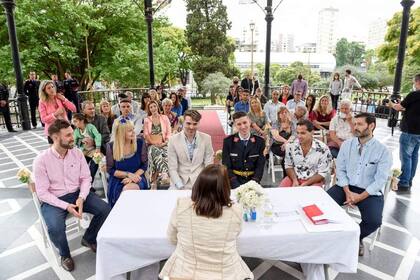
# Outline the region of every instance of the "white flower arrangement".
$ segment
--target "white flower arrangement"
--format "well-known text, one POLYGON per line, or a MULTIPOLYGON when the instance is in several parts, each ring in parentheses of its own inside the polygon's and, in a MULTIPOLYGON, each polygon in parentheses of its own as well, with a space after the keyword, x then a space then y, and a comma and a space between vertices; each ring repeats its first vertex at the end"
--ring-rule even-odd
POLYGON ((32 178, 32 174, 30 170, 25 167, 24 167, 20 169, 19 169, 16 175, 19 181, 23 183, 31 183, 33 182, 32 178))
POLYGON ((264 202, 265 200, 265 194, 264 190, 261 185, 256 182, 252 180, 242 185, 238 188, 236 194, 238 204, 239 203, 246 209, 257 208, 261 206, 264 202))

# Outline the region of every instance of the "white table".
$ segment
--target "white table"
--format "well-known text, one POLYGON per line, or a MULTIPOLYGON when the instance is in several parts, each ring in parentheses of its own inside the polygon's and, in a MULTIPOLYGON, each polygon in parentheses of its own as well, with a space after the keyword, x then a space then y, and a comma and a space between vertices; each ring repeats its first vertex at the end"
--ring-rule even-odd
MULTIPOLYGON (((238 249, 241 256, 273 260, 281 260, 309 264, 302 267, 310 279, 324 279, 323 265, 326 264, 336 271, 353 273, 357 272, 359 235, 359 227, 328 195, 325 191, 318 187, 300 187, 298 188, 281 188, 265 189, 276 210, 298 209, 302 205, 314 203, 321 206, 329 214, 334 214, 334 220, 339 221, 340 231, 314 232, 309 232, 304 225, 304 219, 277 223, 268 229, 263 229, 253 222, 244 223, 238 242, 238 249)), ((169 220, 177 198, 190 195, 190 191, 125 191, 121 196, 99 232, 97 240, 98 244, 96 262, 96 279, 124 279, 126 273, 169 258, 175 247, 168 241, 166 233, 169 220)), ((332 229, 338 225, 331 224, 332 229)), ((311 226, 317 228, 322 226, 311 226)))

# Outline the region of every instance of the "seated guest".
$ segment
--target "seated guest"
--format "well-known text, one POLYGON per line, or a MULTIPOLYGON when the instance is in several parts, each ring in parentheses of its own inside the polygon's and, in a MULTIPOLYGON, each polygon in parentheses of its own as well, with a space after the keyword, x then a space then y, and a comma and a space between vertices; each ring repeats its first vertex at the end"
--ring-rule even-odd
POLYGON ((164 116, 165 114, 168 118, 172 129, 172 133, 177 133, 179 128, 179 120, 176 114, 177 113, 172 112, 171 110, 173 106, 172 100, 168 98, 167 98, 162 101, 163 113, 164 116))
POLYGON ((330 133, 329 131, 330 140, 328 143, 332 156, 336 158, 340 149, 340 148, 344 141, 349 139, 354 136, 354 119, 352 115, 351 110, 352 105, 350 100, 342 100, 340 103, 340 110, 339 114, 334 117, 331 121, 330 126, 330 133))
POLYGON ((140 107, 140 106, 137 102, 133 100, 133 93, 130 91, 126 91, 126 92, 118 94, 118 98, 119 102, 116 104, 112 106, 111 110, 114 115, 118 117, 119 116, 120 116, 119 104, 124 98, 124 100, 128 100, 130 102, 132 111, 131 113, 135 115, 138 114, 140 107))
POLYGON ((280 187, 311 186, 322 186, 326 176, 330 171, 332 158, 328 147, 322 142, 313 138, 314 125, 308 120, 304 120, 297 123, 296 133, 297 139, 286 146, 285 165, 287 178, 286 176, 280 183, 280 187))
POLYGON ((57 119, 48 127, 48 134, 54 143, 46 150, 41 152, 34 161, 34 172, 36 193, 40 201, 42 201, 41 210, 51 240, 58 250, 61 257, 61 264, 64 269, 68 271, 74 270, 74 262, 70 254, 66 233, 66 217, 68 212, 81 220, 83 212, 92 213, 94 216, 90 223, 89 227, 84 234, 81 242, 83 246, 89 247, 92 251, 96 252, 96 238, 99 230, 106 219, 110 211, 110 207, 94 193, 90 192, 91 184, 91 178, 88 166, 85 160, 82 152, 78 149, 74 148, 73 130, 67 120, 61 119, 57 119))
POLYGON ((162 85, 158 85, 157 87, 156 85, 156 90, 159 100, 162 101, 166 98, 167 98, 167 96, 165 92, 164 91, 164 86, 162 85))
POLYGON ((255 91, 255 92, 254 96, 258 98, 261 104, 262 109, 263 108, 267 102, 268 101, 267 97, 263 94, 262 90, 259 86, 255 91))
POLYGON ((107 165, 107 172, 109 173, 108 190, 108 201, 113 208, 122 191, 129 190, 147 189, 148 187, 144 174, 147 169, 147 156, 146 147, 142 139, 136 138, 136 136, 133 123, 129 120, 120 117, 114 121, 114 130, 115 134, 112 141, 107 147, 106 159, 107 165))
POLYGON ((229 119, 231 119, 230 112, 231 114, 231 108, 239 101, 239 97, 238 90, 240 88, 233 86, 235 85, 230 85, 229 92, 226 98, 225 105, 226 103, 227 112, 229 115, 230 116, 229 119))
POLYGON ((184 115, 184 112, 189 109, 191 108, 191 99, 188 95, 187 97, 187 88, 184 86, 178 90, 178 94, 180 102, 180 103, 182 106, 182 114, 180 115, 184 115))
POLYGON ((285 105, 287 105, 287 102, 292 99, 293 99, 293 95, 290 94, 290 89, 288 85, 283 85, 281 91, 280 101, 285 105))
POLYGON ((168 145, 168 157, 169 173, 171 181, 171 187, 179 189, 191 189, 198 175, 205 167, 213 162, 214 150, 213 152, 211 137, 207 134, 198 131, 201 114, 195 110, 187 110, 184 114, 184 122, 183 131, 170 137, 168 145))
POLYGON ((244 89, 240 94, 240 101, 235 104, 234 107, 234 111, 237 112, 243 112, 248 113, 249 111, 249 98, 250 94, 249 90, 244 89))
POLYGON ((222 164, 227 167, 232 188, 236 188, 245 183, 251 180, 253 180, 259 183, 261 181, 263 174, 265 162, 265 158, 263 154, 265 147, 265 142, 263 138, 251 134, 250 127, 251 123, 249 118, 245 112, 237 112, 232 115, 235 128, 238 132, 225 138, 223 143, 222 160, 222 164))
POLYGON ((270 100, 266 103, 264 107, 264 111, 267 117, 270 124, 273 124, 276 120, 277 122, 277 114, 280 108, 285 106, 279 100, 279 93, 277 90, 273 90, 275 91, 272 91, 272 100, 270 100))
POLYGON ((384 204, 384 187, 390 175, 390 171, 392 164, 392 156, 386 146, 373 137, 373 132, 376 126, 376 120, 374 116, 368 113, 361 113, 355 116, 354 125, 354 133, 356 137, 344 141, 340 148, 336 163, 336 168, 337 184, 328 190, 328 194, 340 205, 347 205, 351 207, 357 206, 361 213, 360 234, 359 256, 364 255, 363 239, 375 231, 382 224, 382 215, 384 204))
POLYGON ((167 144, 171 135, 171 128, 169 120, 166 115, 161 115, 159 111, 159 104, 153 100, 148 103, 147 108, 149 116, 144 120, 144 139, 149 146, 148 149, 148 158, 151 177, 150 181, 153 189, 157 187, 157 179, 160 172, 161 176, 161 182, 165 184, 169 183, 168 166, 167 144))
POLYGON ((178 117, 182 116, 183 107, 182 106, 179 100, 179 99, 178 95, 174 92, 173 91, 170 95, 170 100, 171 100, 173 105, 171 111, 175 113, 178 117))
POLYGON ((307 117, 311 122, 315 121, 317 116, 314 110, 314 109, 316 102, 316 96, 312 94, 309 94, 306 99, 305 101, 305 105, 307 110, 307 117))
POLYGON ((299 89, 294 95, 293 99, 291 99, 287 102, 286 106, 289 111, 294 111, 296 107, 300 105, 305 106, 305 104, 303 100, 302 99, 302 93, 299 89))
MULTIPOLYGON (((140 138, 142 134, 143 128, 144 116, 143 116, 139 114, 136 115, 132 114, 132 112, 131 103, 126 99, 122 99, 119 104, 121 113, 120 119, 121 118, 125 118, 123 119, 130 120, 133 124, 136 137, 140 138)), ((114 135, 115 134, 113 130, 113 137, 114 135)))
POLYGON ((140 112, 144 112, 147 117, 146 106, 147 108, 147 103, 150 102, 151 98, 149 94, 149 93, 145 92, 147 93, 143 93, 141 99, 141 103, 140 112))
POLYGON ((41 121, 44 125, 44 132, 48 139, 48 143, 52 145, 52 139, 48 135, 48 129, 51 124, 57 119, 68 120, 68 116, 67 111, 76 112, 76 107, 72 102, 65 98, 63 94, 56 92, 55 85, 53 81, 42 81, 39 88, 39 97, 40 99, 38 108, 39 108, 40 117, 41 121))
POLYGON ((296 131, 297 123, 301 121, 306 119, 307 110, 305 106, 300 105, 295 108, 294 113, 293 113, 291 118, 292 122, 292 130, 294 134, 296 131))
POLYGON ((102 100, 100 104, 100 115, 106 118, 108 127, 110 132, 112 131, 112 126, 114 121, 116 117, 112 112, 111 110, 110 103, 106 100, 102 100))
POLYGON ((269 127, 269 123, 265 113, 262 109, 261 106, 260 100, 256 97, 251 97, 250 106, 250 111, 248 115, 251 121, 251 133, 265 138, 267 137, 266 127, 267 129, 269 127))
MULTIPOLYGON (((106 152, 106 145, 110 140, 110 133, 107 122, 106 118, 100 115, 96 114, 95 110, 95 106, 93 102, 89 100, 82 102, 82 112, 86 117, 89 123, 93 124, 101 135, 102 137, 102 141, 101 152, 105 154, 106 152)), ((91 145, 94 145, 93 141, 89 139, 91 145)))
POLYGON ((80 113, 75 113, 72 118, 72 122, 75 127, 74 132, 74 140, 76 147, 82 151, 89 166, 93 183, 97 170, 97 165, 92 159, 96 153, 100 153, 101 151, 102 136, 97 130, 95 126, 89 123, 88 122, 86 116, 80 113), (95 145, 89 145, 92 141, 95 145))
POLYGON ((325 95, 320 98, 318 103, 315 108, 316 119, 313 122, 314 126, 318 129, 324 129, 329 130, 330 122, 335 115, 335 111, 332 107, 331 98, 327 95, 325 95))
POLYGON ((214 279, 233 280, 254 279, 253 275, 238 253, 237 246, 237 238, 241 231, 242 217, 242 208, 230 200, 230 190, 229 179, 225 168, 220 165, 213 164, 206 167, 199 175, 192 190, 191 198, 179 198, 173 211, 168 229, 169 240, 177 247, 165 264, 159 276, 162 279, 167 276, 174 279, 214 279))
POLYGON ((282 158, 282 162, 283 174, 285 174, 284 161, 286 145, 293 139, 292 134, 293 136, 291 116, 290 113, 286 107, 281 107, 278 113, 277 121, 273 125, 271 131, 272 144, 270 150, 276 155, 282 158))

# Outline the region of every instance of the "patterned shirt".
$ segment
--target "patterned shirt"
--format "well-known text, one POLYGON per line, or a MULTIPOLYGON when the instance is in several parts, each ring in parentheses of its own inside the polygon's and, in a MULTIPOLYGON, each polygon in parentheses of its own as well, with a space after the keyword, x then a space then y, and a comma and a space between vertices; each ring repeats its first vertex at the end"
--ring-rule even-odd
POLYGON ((352 130, 352 128, 349 122, 338 115, 337 115, 331 120, 329 130, 331 131, 335 131, 338 138, 342 140, 346 140, 351 138, 354 136, 352 130))
POLYGON ((297 138, 296 140, 286 145, 285 164, 285 168, 293 168, 299 180, 307 180, 313 176, 318 174, 325 178, 330 171, 331 164, 332 158, 331 154, 327 145, 320 141, 316 139, 312 139, 312 145, 308 153, 304 157, 303 152, 300 143, 297 138))

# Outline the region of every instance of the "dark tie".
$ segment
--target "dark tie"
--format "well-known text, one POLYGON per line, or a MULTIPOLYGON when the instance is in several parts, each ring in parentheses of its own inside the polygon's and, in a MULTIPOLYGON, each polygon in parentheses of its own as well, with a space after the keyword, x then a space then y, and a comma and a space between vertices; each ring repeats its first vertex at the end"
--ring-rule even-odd
POLYGON ((248 142, 248 140, 241 140, 244 146, 246 147, 248 142))

